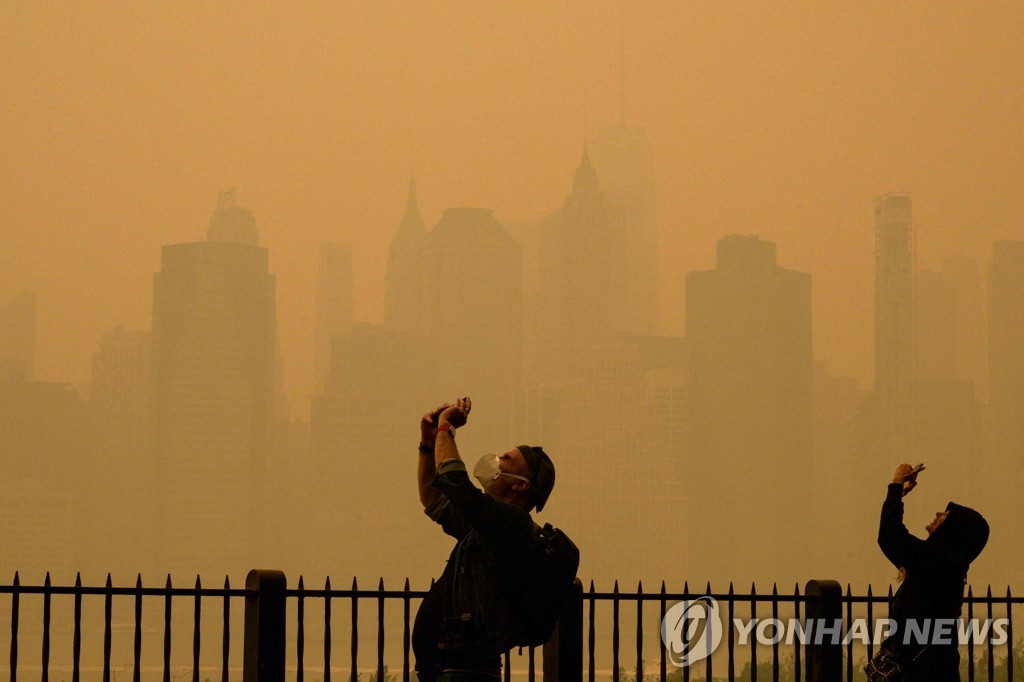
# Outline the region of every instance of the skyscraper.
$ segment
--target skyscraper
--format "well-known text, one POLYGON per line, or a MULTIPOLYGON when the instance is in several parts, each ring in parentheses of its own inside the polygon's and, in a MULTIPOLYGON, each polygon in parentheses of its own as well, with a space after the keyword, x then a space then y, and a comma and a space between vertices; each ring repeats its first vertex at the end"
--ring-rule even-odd
POLYGON ((426 277, 425 249, 427 244, 427 230, 418 207, 415 180, 411 179, 409 186, 405 211, 389 248, 385 286, 385 324, 392 332, 417 335, 425 333, 427 322, 425 315, 426 277))
POLYGON ((351 245, 335 242, 323 242, 320 246, 319 262, 316 278, 315 304, 316 308, 315 335, 315 393, 322 393, 327 383, 331 360, 331 345, 334 339, 344 334, 351 328, 353 311, 353 278, 351 245))
POLYGON ((590 149, 594 167, 607 203, 620 209, 622 225, 618 232, 617 252, 626 274, 623 289, 610 292, 616 315, 612 316, 612 335, 652 335, 656 328, 657 280, 657 227, 656 222, 653 154, 644 129, 627 125, 621 119, 618 124, 598 131, 590 149))
POLYGON ((997 467, 1018 467, 1024 455, 1024 343, 1024 241, 996 241, 993 246, 993 256, 989 271, 988 294, 990 400, 994 454, 997 467))
MULTIPOLYGON (((992 528, 1000 528, 1006 538, 1020 537, 1024 530, 1024 507, 1020 498, 1021 464, 1024 459, 1024 331, 1024 241, 996 241, 993 246, 993 254, 988 276, 989 385, 990 427, 989 442, 990 452, 984 464, 984 481, 989 505, 994 508, 992 528)), ((1014 565, 1020 551, 1014 543, 1003 543, 992 557, 1000 562, 991 564, 1000 568, 998 579, 1009 578, 1009 572, 1002 567, 1014 565)))
POLYGON ((879 422, 877 438, 881 455, 890 459, 899 457, 912 446, 914 371, 914 286, 915 248, 910 197, 899 194, 887 194, 877 200, 875 211, 875 393, 879 422))
POLYGON ((811 554, 810 523, 812 431, 812 380, 811 275, 778 267, 775 244, 750 236, 728 235, 718 242, 716 268, 688 273, 686 283, 687 390, 690 401, 692 448, 687 474, 691 518, 702 520, 691 529, 691 572, 704 577, 727 575, 739 579, 795 577, 788 556, 811 554), (787 559, 771 560, 778 546, 787 546, 787 559), (700 548, 713 546, 715 551, 701 552, 700 548))
POLYGON ((161 270, 154 275, 152 380, 154 457, 156 463, 163 566, 185 574, 205 571, 239 573, 260 559, 266 489, 265 469, 273 435, 276 345, 275 278, 268 271, 268 249, 258 246, 258 234, 252 212, 235 204, 234 191, 221 193, 205 241, 163 247, 161 270))

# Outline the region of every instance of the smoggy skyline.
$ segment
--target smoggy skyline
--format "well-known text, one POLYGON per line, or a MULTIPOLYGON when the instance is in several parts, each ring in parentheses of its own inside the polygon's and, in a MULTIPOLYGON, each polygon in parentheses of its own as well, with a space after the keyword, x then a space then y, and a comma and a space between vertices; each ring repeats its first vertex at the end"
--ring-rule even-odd
POLYGON ((685 273, 711 266, 715 241, 727 233, 754 233, 781 246, 788 267, 813 274, 814 357, 870 389, 873 366, 874 197, 891 190, 909 192, 913 200, 918 269, 936 268, 944 256, 967 255, 988 266, 993 240, 1024 238, 1022 67, 1024 7, 1010 2, 938 7, 921 2, 882 6, 591 3, 480 5, 474 3, 266 6, 224 2, 134 8, 106 2, 79 7, 4 6, 0 53, 12 67, 0 87, 5 123, 0 129, 0 300, 31 290, 38 293, 37 379, 83 383, 102 334, 117 326, 150 328, 153 278, 163 245, 202 240, 219 189, 237 187, 240 204, 252 209, 278 285, 277 312, 285 386, 295 416, 305 417, 313 383, 314 287, 319 242, 327 239, 353 243, 356 320, 381 321, 386 250, 403 212, 409 177, 415 173, 423 219, 431 228, 449 206, 487 206, 502 221, 537 222, 559 207, 570 188, 585 136, 619 121, 623 102, 626 124, 645 128, 654 156, 658 237, 658 332, 682 335, 685 273))

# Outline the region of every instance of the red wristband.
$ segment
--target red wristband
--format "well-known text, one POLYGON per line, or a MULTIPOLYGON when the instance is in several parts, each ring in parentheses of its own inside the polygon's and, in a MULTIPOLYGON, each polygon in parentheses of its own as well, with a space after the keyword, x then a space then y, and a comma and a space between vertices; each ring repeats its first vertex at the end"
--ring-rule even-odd
POLYGON ((450 436, 451 434, 454 438, 454 429, 450 423, 446 423, 438 427, 437 432, 440 433, 446 431, 450 432, 450 436))

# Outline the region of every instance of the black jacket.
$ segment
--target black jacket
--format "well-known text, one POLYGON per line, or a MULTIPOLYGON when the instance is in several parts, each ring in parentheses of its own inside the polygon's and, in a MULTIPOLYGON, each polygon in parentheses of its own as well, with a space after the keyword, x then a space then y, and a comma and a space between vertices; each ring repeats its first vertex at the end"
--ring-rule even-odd
POLYGON ((986 544, 989 533, 988 524, 978 512, 951 502, 947 507, 948 517, 925 541, 910 534, 903 522, 902 484, 890 484, 882 508, 878 539, 879 546, 894 566, 905 570, 905 578, 894 596, 890 617, 895 621, 896 633, 882 644, 906 662, 921 654, 910 667, 912 678, 937 682, 959 679, 959 657, 955 634, 949 644, 928 644, 926 648, 913 637, 906 639, 911 619, 920 624, 926 621, 959 619, 969 564, 978 556, 986 544))
POLYGON ((436 666, 495 670, 500 668, 500 656, 514 645, 519 629, 515 598, 523 591, 522 580, 534 526, 530 514, 514 506, 497 501, 484 493, 471 482, 462 461, 452 459, 441 463, 434 483, 443 493, 424 511, 449 535, 457 540, 441 578, 433 587, 418 609, 413 635, 413 643, 420 677, 429 679, 428 668, 436 666))

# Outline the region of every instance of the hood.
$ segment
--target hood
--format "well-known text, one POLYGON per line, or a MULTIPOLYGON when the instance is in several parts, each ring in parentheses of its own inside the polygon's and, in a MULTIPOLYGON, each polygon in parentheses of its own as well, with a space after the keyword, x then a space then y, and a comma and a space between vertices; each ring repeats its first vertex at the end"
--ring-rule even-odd
POLYGON ((986 544, 989 536, 989 525, 981 514, 970 508, 951 502, 946 507, 947 517, 937 530, 929 537, 929 541, 946 547, 954 554, 963 560, 964 564, 968 565, 979 556, 986 544))

